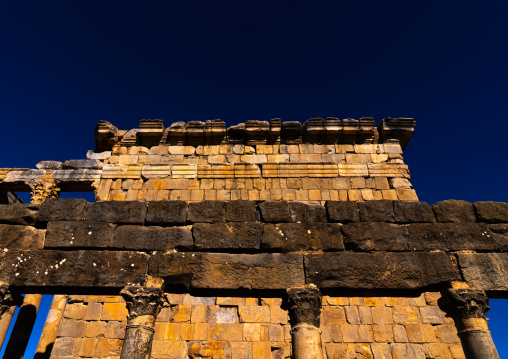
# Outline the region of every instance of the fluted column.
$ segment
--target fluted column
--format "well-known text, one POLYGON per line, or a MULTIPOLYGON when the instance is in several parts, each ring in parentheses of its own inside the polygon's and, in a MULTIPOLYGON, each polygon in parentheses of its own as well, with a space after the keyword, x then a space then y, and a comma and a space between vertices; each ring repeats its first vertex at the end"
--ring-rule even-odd
POLYGON ((19 296, 13 295, 9 292, 8 285, 3 283, 4 284, 0 284, 0 349, 2 346, 4 341, 17 306, 21 304, 22 300, 19 296))
POLYGON ((486 317, 486 312, 490 310, 488 297, 484 291, 471 289, 448 289, 446 293, 445 298, 447 305, 447 309, 454 320, 457 327, 459 336, 467 359, 500 359, 490 333, 486 317))
POLYGON ((161 288, 155 287, 138 287, 130 286, 125 288, 120 292, 126 303, 129 314, 127 320, 127 324, 124 341, 120 359, 149 359, 151 352, 155 321, 163 302, 161 288))
POLYGON ((67 301, 67 295, 54 295, 50 308, 48 312, 44 326, 38 344, 34 358, 39 359, 49 359, 53 345, 56 339, 57 335, 58 328, 60 324, 61 320, 67 301))
POLYGON ((287 289, 291 327, 293 359, 323 359, 322 343, 321 339, 320 320, 322 296, 318 288, 312 285, 300 287, 287 289))

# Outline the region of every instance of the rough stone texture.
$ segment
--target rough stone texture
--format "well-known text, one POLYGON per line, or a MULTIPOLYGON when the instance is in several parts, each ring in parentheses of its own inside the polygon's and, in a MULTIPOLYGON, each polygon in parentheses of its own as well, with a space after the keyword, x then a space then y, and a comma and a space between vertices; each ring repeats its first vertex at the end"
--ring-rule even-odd
POLYGON ((408 289, 422 287, 460 279, 458 272, 453 266, 446 254, 441 252, 425 253, 361 253, 339 252, 337 253, 327 253, 320 255, 305 255, 305 264, 306 282, 315 284, 320 288, 334 288, 341 287, 346 288, 363 289, 389 289, 393 288, 408 289))
POLYGON ((42 249, 44 245, 44 230, 38 230, 32 227, 19 225, 14 225, 0 224, 0 249, 3 250, 7 249, 22 250, 31 250, 42 249))
POLYGON ((48 223, 47 228, 44 246, 46 248, 106 248, 114 248, 113 239, 113 232, 117 226, 113 224, 101 222, 83 221, 53 221, 48 223))
POLYGON ((194 203, 190 203, 188 207, 187 220, 193 223, 210 223, 225 222, 225 202, 219 201, 204 201, 202 202, 194 203))
POLYGON ((473 204, 478 220, 479 221, 489 223, 493 223, 508 222, 508 203, 500 202, 496 202, 486 201, 484 202, 477 202, 473 204))
POLYGON ((145 253, 131 252, 103 251, 68 251, 46 250, 36 250, 29 252, 11 250, 5 253, 0 268, 0 280, 10 284, 15 287, 40 286, 49 288, 54 287, 99 287, 120 288, 129 283, 143 283, 147 269, 148 257, 145 253))
POLYGON ((91 221, 104 222, 109 222, 119 224, 143 224, 146 216, 147 208, 146 203, 130 201, 120 202, 112 201, 110 202, 100 202, 89 204, 88 207, 86 218, 91 221))
POLYGON ((259 204, 259 208, 261 213, 261 216, 264 222, 270 222, 274 223, 283 222, 291 222, 291 219, 288 202, 284 201, 277 202, 263 202, 259 204))
POLYGON ((372 200, 374 201, 359 202, 358 205, 360 214, 360 218, 362 222, 395 222, 395 217, 393 207, 393 202, 386 200, 377 200, 379 201, 372 200))
POLYGON ((327 222, 327 218, 326 209, 322 206, 318 205, 314 205, 298 202, 290 202, 289 207, 290 215, 292 222, 299 223, 308 223, 327 222))
POLYGON ((504 291, 508 290, 508 253, 457 253, 458 262, 461 272, 466 282, 472 287, 490 291, 504 291))
POLYGON ((38 206, 37 205, 17 203, 18 204, 6 205, 0 205, 0 223, 5 224, 33 225, 37 216, 38 212, 38 206))
POLYGON ((474 222, 476 220, 472 204, 468 202, 460 200, 447 200, 438 202, 431 206, 438 222, 474 222))
POLYGON ((292 286, 300 286, 304 284, 303 260, 300 254, 256 254, 250 255, 246 254, 198 253, 193 254, 187 253, 178 253, 162 254, 158 253, 150 258, 149 275, 166 278, 168 282, 194 288, 237 289, 280 289, 292 286))
POLYGON ((344 246, 339 225, 331 223, 316 223, 311 225, 307 225, 302 223, 280 223, 278 224, 266 224, 264 228, 262 243, 263 249, 270 251, 276 251, 293 252, 303 250, 343 250, 344 246))
POLYGON ((194 236, 196 249, 241 249, 259 249, 262 235, 263 235, 263 224, 259 223, 251 223, 248 222, 244 223, 214 224, 203 223, 194 224, 192 231, 194 236))
POLYGON ((436 222, 436 220, 432 208, 429 204, 425 202, 403 201, 394 201, 393 205, 395 217, 395 221, 398 223, 407 223, 430 222, 436 222))
POLYGON ((377 222, 368 222, 366 223, 353 223, 344 225, 340 227, 343 234, 346 247, 348 250, 363 251, 383 250, 390 251, 408 251, 408 240, 405 228, 396 224, 377 222))
POLYGON ((193 240, 191 230, 191 226, 163 228, 165 227, 148 227, 128 225, 119 226, 114 232, 113 241, 113 247, 130 250, 146 250, 150 251, 159 250, 164 251, 176 249, 181 250, 188 250, 193 248, 193 240))
POLYGON ((330 221, 333 222, 347 223, 360 221, 359 212, 358 206, 356 202, 352 202, 348 201, 344 202, 330 201, 326 201, 326 207, 330 221))
POLYGON ((225 219, 229 222, 256 222, 256 203, 253 201, 230 201, 226 203, 225 219))
POLYGON ((41 203, 37 218, 37 222, 62 221, 77 221, 84 220, 85 218, 87 207, 87 201, 83 199, 67 199, 51 198, 41 203))
POLYGON ((187 203, 184 201, 149 201, 145 220, 147 225, 185 225, 187 218, 187 203))

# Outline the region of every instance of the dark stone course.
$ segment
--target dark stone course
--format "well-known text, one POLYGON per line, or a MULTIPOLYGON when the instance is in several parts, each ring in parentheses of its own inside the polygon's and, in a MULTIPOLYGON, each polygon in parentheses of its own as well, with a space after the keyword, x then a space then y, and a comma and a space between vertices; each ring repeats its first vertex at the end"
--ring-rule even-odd
POLYGON ((67 199, 52 198, 45 200, 41 205, 36 220, 39 223, 43 223, 51 221, 79 221, 85 219, 88 204, 86 200, 82 199, 67 199))
POLYGON ((405 251, 409 250, 406 229, 402 226, 390 223, 374 222, 360 222, 343 225, 341 228, 344 238, 345 245, 348 250, 363 251, 372 251, 376 250, 385 251, 405 251))
POLYGON ((9 205, 0 205, 0 223, 5 224, 33 225, 37 216, 39 207, 38 205, 19 203, 9 205))
POLYGON ((438 202, 431 206, 438 222, 475 222, 476 219, 472 204, 468 202, 461 200, 447 200, 438 202))
POLYGON ((261 245, 261 240, 263 235, 264 225, 261 223, 257 223, 248 222, 244 223, 229 223, 228 225, 233 231, 238 242, 238 248, 243 249, 259 249, 261 245))
POLYGON ((508 203, 502 202, 497 202, 486 201, 482 202, 476 202, 473 204, 477 217, 478 221, 482 222, 491 223, 497 223, 508 222, 508 203))
POLYGON ((371 200, 373 201, 358 202, 358 206, 360 215, 361 222, 395 222, 395 218, 393 206, 393 202, 388 200, 371 200))
POLYGON ((499 223, 495 224, 489 224, 488 226, 490 234, 493 238, 497 245, 497 248, 502 252, 508 252, 508 223, 499 223))
POLYGON ((465 281, 469 286, 489 291, 508 291, 508 253, 458 253, 457 256, 460 269, 465 281))
POLYGON ((446 254, 442 252, 424 253, 415 253, 405 252, 401 253, 387 252, 365 253, 345 252, 305 255, 305 263, 306 283, 313 283, 321 289, 328 288, 375 289, 415 289, 461 279, 460 275, 446 254))
POLYGON ((417 223, 407 225, 409 241, 409 246, 410 250, 423 251, 440 250, 445 251, 470 250, 495 251, 500 247, 485 224, 471 223, 417 223))
POLYGON ((261 213, 262 221, 265 222, 275 223, 284 222, 291 222, 291 218, 290 214, 289 205, 287 201, 279 201, 275 202, 260 202, 259 207, 261 213))
POLYGON ((407 223, 430 222, 436 222, 435 216, 431 206, 427 202, 404 201, 394 201, 393 203, 395 218, 396 223, 407 223))
POLYGON ((184 201, 149 201, 145 221, 147 225, 158 225, 162 226, 169 225, 182 225, 186 224, 187 216, 187 203, 184 201))
POLYGON ((189 253, 181 252, 168 254, 158 253, 150 257, 149 271, 150 275, 164 278, 167 283, 167 287, 175 285, 201 289, 247 289, 266 290, 300 286, 304 284, 303 258, 300 254, 236 254, 214 253, 189 253))
POLYGON ((360 221, 358 205, 357 202, 343 201, 326 201, 326 208, 328 212, 328 216, 330 221, 335 222, 345 223, 358 222, 360 221))
POLYGON ((319 205, 308 204, 299 202, 289 202, 289 207, 291 222, 300 223, 310 223, 327 222, 327 216, 325 208, 323 206, 319 205))
POLYGON ((189 203, 188 207, 187 220, 193 223, 214 223, 225 222, 225 202, 221 201, 203 201, 201 202, 189 203))
POLYGON ((29 226, 17 225, 0 224, 0 250, 3 250, 4 248, 18 250, 27 250, 42 249, 44 245, 44 230, 39 230, 29 226))
POLYGON ((193 240, 191 230, 191 226, 177 227, 147 227, 131 225, 120 226, 114 231, 113 240, 113 247, 121 249, 148 251, 160 250, 163 251, 176 249, 185 250, 193 249, 193 240))
POLYGON ((117 226, 110 223, 86 221, 50 221, 47 226, 46 237, 44 245, 45 248, 81 248, 85 247, 92 248, 110 248, 114 247, 113 242, 113 232, 117 226))
POLYGON ((257 222, 256 215, 256 202, 252 201, 239 200, 237 201, 232 201, 226 202, 226 214, 225 214, 227 222, 257 222))
POLYGON ((8 251, 4 256, 0 266, 0 280, 14 287, 31 287, 35 286, 56 287, 96 287, 123 288, 127 283, 142 284, 145 280, 149 256, 145 253, 122 251, 69 251, 47 250, 38 250, 29 252, 19 251, 8 251))
POLYGON ((105 201, 103 202, 89 203, 86 218, 91 221, 102 222, 108 222, 118 224, 143 224, 144 222, 147 210, 147 206, 146 202, 128 201, 105 201))
POLYGON ((203 223, 194 224, 192 231, 194 237, 196 249, 220 250, 221 249, 259 249, 262 235, 263 235, 263 224, 259 223, 246 222, 244 223, 213 224, 203 223))
POLYGON ((277 224, 265 224, 262 242, 262 248, 273 251, 293 252, 303 250, 343 250, 344 246, 339 224, 329 223, 317 223, 313 224, 295 223, 281 223, 277 224))

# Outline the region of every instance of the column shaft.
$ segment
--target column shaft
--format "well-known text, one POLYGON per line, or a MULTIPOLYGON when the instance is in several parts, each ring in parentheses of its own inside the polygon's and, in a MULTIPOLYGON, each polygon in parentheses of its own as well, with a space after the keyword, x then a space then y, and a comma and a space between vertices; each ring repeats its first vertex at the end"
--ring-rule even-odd
POLYGON ((34 358, 39 359, 49 359, 51 354, 52 347, 56 339, 58 328, 60 324, 61 320, 67 301, 67 295, 54 295, 39 341, 34 358))
POLYGON ((13 305, 5 312, 2 315, 0 319, 0 349, 2 346, 4 341, 13 317, 17 306, 13 305))

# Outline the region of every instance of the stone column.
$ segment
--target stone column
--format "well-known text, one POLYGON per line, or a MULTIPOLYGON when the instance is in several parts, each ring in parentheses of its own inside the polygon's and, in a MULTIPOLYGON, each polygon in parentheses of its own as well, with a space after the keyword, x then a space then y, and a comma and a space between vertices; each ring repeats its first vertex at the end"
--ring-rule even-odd
POLYGON ((291 327, 293 359, 323 359, 322 343, 321 339, 320 320, 322 296, 318 288, 313 285, 309 285, 301 287, 287 289, 291 327))
POLYGON ((471 289, 448 289, 445 296, 447 309, 455 322, 462 345, 467 359, 500 359, 493 342, 491 334, 488 329, 488 325, 486 317, 486 312, 490 310, 488 297, 484 291, 471 289))
POLYGON ((126 302, 129 315, 128 314, 125 336, 120 358, 123 359, 149 359, 151 353, 153 336, 155 331, 154 327, 156 318, 161 308, 163 301, 161 288, 157 287, 142 287, 128 286, 123 289, 120 294, 122 295, 126 302))
POLYGON ((40 294, 32 294, 30 295, 25 295, 22 306, 20 308, 16 322, 14 326, 9 340, 4 353, 4 358, 17 359, 23 358, 36 318, 42 297, 40 294))
POLYGON ((48 312, 46 320, 36 349, 35 358, 39 359, 50 358, 52 348, 54 343, 56 339, 58 328, 60 324, 61 320, 67 301, 67 295, 54 295, 50 308, 48 312))
POLYGON ((22 300, 19 296, 13 295, 9 292, 7 284, 0 284, 0 349, 2 346, 4 341, 17 306, 21 304, 22 300))

